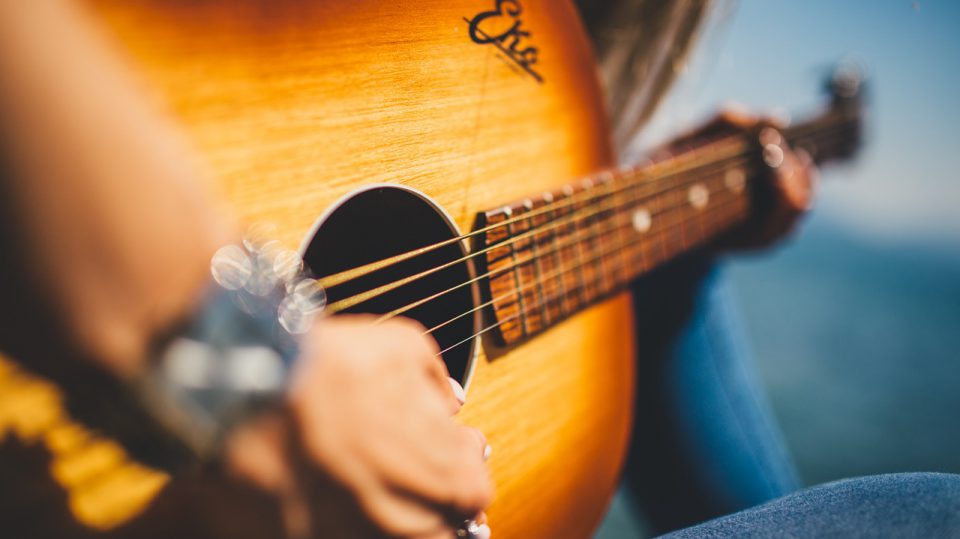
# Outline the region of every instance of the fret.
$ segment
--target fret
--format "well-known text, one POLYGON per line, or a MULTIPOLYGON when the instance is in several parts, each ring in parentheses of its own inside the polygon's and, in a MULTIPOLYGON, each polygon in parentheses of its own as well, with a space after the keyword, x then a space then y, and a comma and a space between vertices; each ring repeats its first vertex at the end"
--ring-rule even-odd
POLYGON ((732 169, 724 169, 712 176, 711 181, 712 195, 710 211, 704 213, 703 225, 706 234, 712 237, 725 230, 732 224, 736 215, 739 215, 740 202, 746 200, 743 191, 735 192, 728 187, 726 179, 732 169))
POLYGON ((710 175, 708 182, 710 190, 710 204, 707 211, 703 212, 702 226, 705 240, 714 236, 721 230, 726 228, 725 216, 731 207, 740 197, 729 189, 725 183, 725 177, 730 168, 723 168, 710 175))
POLYGON ((557 295, 545 280, 545 276, 551 274, 548 265, 551 256, 548 246, 545 250, 541 244, 544 233, 536 233, 537 228, 543 225, 545 221, 543 214, 531 215, 536 208, 544 206, 542 202, 538 205, 532 199, 526 199, 523 203, 524 212, 528 214, 524 221, 528 231, 533 232, 529 240, 531 247, 532 266, 534 270, 539 309, 539 313, 542 318, 544 325, 550 325, 552 319, 557 318, 551 316, 550 307, 551 301, 555 302, 557 295), (543 252, 548 252, 545 257, 543 252))
POLYGON ((589 302, 586 296, 584 270, 580 262, 580 244, 576 237, 577 231, 576 223, 571 216, 574 211, 574 203, 570 201, 575 192, 573 186, 567 186, 554 194, 556 208, 553 213, 556 220, 564 223, 556 229, 556 239, 557 243, 564 246, 560 249, 560 263, 564 269, 561 275, 565 289, 571 291, 564 300, 568 306, 565 310, 567 314, 574 312, 589 302))
MULTIPOLYGON (((748 168, 744 167, 737 167, 725 171, 723 181, 725 191, 734 197, 735 215, 746 217, 751 212, 751 200, 747 180, 753 172, 748 168)), ((727 227, 731 226, 728 223, 727 227)))
POLYGON ((749 198, 746 189, 746 172, 741 166, 722 170, 712 175, 709 180, 712 194, 709 211, 704 212, 704 228, 708 237, 713 237, 727 229, 733 224, 746 217, 748 209, 749 198))
POLYGON ((653 265, 649 251, 650 247, 650 231, 653 220, 651 213, 649 204, 645 201, 642 201, 633 203, 630 216, 631 233, 634 237, 632 240, 631 253, 632 265, 635 274, 640 274, 652 269, 653 265))
POLYGON ((683 230, 685 218, 689 211, 685 192, 680 189, 670 189, 658 197, 662 207, 664 226, 662 230, 661 239, 667 260, 672 259, 686 249, 683 230))
POLYGON ((643 200, 635 202, 631 211, 631 231, 634 236, 633 240, 635 244, 634 248, 635 274, 639 274, 644 273, 652 269, 653 265, 650 251, 652 246, 651 241, 653 218, 649 201, 643 200))
POLYGON ((629 197, 632 201, 630 209, 630 226, 635 239, 633 247, 633 265, 636 275, 648 271, 654 267, 655 263, 650 252, 653 247, 651 239, 654 219, 654 209, 650 200, 655 184, 642 174, 638 168, 633 168, 627 181, 633 184, 629 197))
POLYGON ((617 246, 619 277, 618 283, 621 285, 630 280, 637 270, 635 251, 636 247, 632 243, 633 237, 630 233, 631 200, 633 195, 633 190, 628 188, 626 180, 623 176, 626 171, 622 171, 617 175, 613 176, 611 183, 613 212, 612 212, 616 234, 615 242, 617 246))
POLYGON ((590 190, 593 195, 590 199, 590 212, 592 216, 589 231, 591 238, 591 249, 587 251, 587 257, 594 260, 596 271, 597 292, 598 296, 604 296, 608 294, 616 287, 616 283, 613 279, 616 266, 610 264, 610 258, 615 255, 609 245, 610 223, 609 224, 610 210, 602 208, 610 204, 609 193, 606 177, 601 176, 592 181, 590 190))
MULTIPOLYGON (((548 209, 530 218, 530 225, 535 230, 547 227, 545 231, 535 234, 533 239, 539 270, 539 274, 545 300, 545 316, 548 324, 564 317, 567 311, 564 309, 567 290, 564 285, 562 276, 558 274, 563 268, 560 262, 560 254, 556 239, 557 235, 556 226, 551 227, 548 225, 555 225, 555 214, 552 209, 548 209)), ((544 193, 542 196, 532 201, 531 210, 539 210, 545 207, 551 208, 554 201, 552 193, 544 193)))
POLYGON ((609 204, 607 193, 604 189, 598 189, 598 185, 604 187, 603 178, 596 178, 591 181, 588 190, 592 196, 588 197, 589 209, 591 216, 587 232, 590 237, 590 246, 586 251, 587 260, 591 260, 594 268, 597 297, 605 296, 616 286, 611 280, 613 270, 609 262, 610 250, 607 244, 607 235, 610 230, 606 219, 608 211, 601 209, 603 205, 609 204))
MULTIPOLYGON (((526 336, 522 317, 523 313, 520 296, 517 292, 520 286, 515 271, 509 268, 514 264, 513 249, 507 245, 490 249, 485 256, 486 272, 490 274, 488 281, 491 306, 494 316, 500 323, 495 334, 501 345, 518 341, 526 336)), ((499 226, 487 232, 484 243, 488 248, 511 239, 506 226, 499 226)), ((495 225, 508 219, 510 215, 509 208, 504 208, 484 214, 482 225, 495 225)))
MULTIPOLYGON (((511 243, 515 267, 513 272, 517 278, 524 327, 526 334, 531 335, 546 327, 543 315, 543 291, 538 277, 532 238, 528 236, 517 238, 530 230, 529 219, 520 219, 508 224, 508 232, 513 239, 511 243)), ((528 211, 524 202, 510 207, 513 217, 521 216, 528 211)))
POLYGON ((492 250, 487 257, 493 267, 510 268, 505 274, 491 278, 491 287, 498 291, 513 290, 515 299, 496 303, 494 310, 498 320, 504 320, 511 312, 518 321, 501 333, 508 343, 537 333, 597 299, 620 289, 630 279, 704 242, 746 215, 749 210, 746 182, 740 180, 740 173, 723 169, 705 173, 696 181, 674 177, 652 180, 638 173, 617 177, 606 175, 516 204, 490 215, 490 222, 508 220, 515 221, 489 235, 488 242, 506 241, 505 247, 492 250))
POLYGON ((574 203, 573 212, 581 215, 574 219, 577 251, 577 264, 581 269, 582 287, 585 303, 591 303, 600 296, 600 291, 598 281, 602 273, 602 269, 599 265, 599 260, 594 256, 597 251, 595 233, 593 229, 593 223, 595 216, 590 211, 592 198, 584 196, 582 192, 591 190, 594 182, 586 180, 580 184, 580 190, 574 195, 577 199, 574 203))
POLYGON ((622 225, 628 233, 629 237, 627 241, 625 259, 628 261, 626 266, 626 279, 627 283, 646 272, 645 265, 645 254, 642 249, 644 241, 640 234, 633 229, 631 224, 628 222, 622 225))
POLYGON ((621 179, 625 187, 619 187, 622 191, 618 196, 618 204, 622 218, 620 219, 621 237, 623 244, 623 257, 625 261, 625 266, 628 270, 628 278, 638 275, 644 271, 645 260, 642 240, 647 230, 647 224, 651 219, 649 213, 644 210, 642 201, 637 198, 643 194, 639 185, 629 185, 636 179, 631 175, 633 171, 627 171, 621 179))
POLYGON ((687 216, 683 230, 684 234, 684 243, 687 248, 697 245, 706 237, 704 222, 707 215, 713 213, 713 208, 717 206, 719 201, 714 193, 711 177, 707 176, 701 181, 696 182, 687 188, 687 216))
POLYGON ((605 173, 600 176, 595 189, 598 193, 598 214, 597 221, 599 250, 596 254, 600 259, 603 274, 601 282, 604 295, 614 292, 627 280, 623 274, 626 267, 623 262, 621 253, 622 243, 617 243, 620 239, 620 232, 618 226, 617 212, 615 206, 617 200, 614 194, 615 183, 611 174, 605 173))
POLYGON ((681 250, 678 255, 689 250, 692 246, 697 244, 700 234, 698 219, 709 204, 710 191, 705 181, 699 180, 690 183, 678 191, 676 203, 680 206, 681 210, 679 215, 680 223, 679 229, 681 238, 681 250))
POLYGON ((647 198, 651 215, 651 224, 649 230, 646 251, 651 268, 656 267, 668 259, 668 255, 663 236, 661 231, 668 220, 668 216, 664 214, 666 208, 662 199, 662 195, 654 195, 647 198))
POLYGON ((735 198, 723 187, 723 179, 724 169, 710 175, 705 182, 710 194, 708 206, 696 217, 701 232, 697 244, 705 243, 719 232, 725 228, 724 223, 726 214, 735 198))
POLYGON ((749 197, 745 190, 731 191, 727 185, 725 180, 728 170, 724 170, 717 178, 716 188, 719 201, 720 211, 712 212, 707 223, 707 227, 711 236, 715 236, 728 229, 736 222, 740 220, 741 210, 746 207, 749 197))

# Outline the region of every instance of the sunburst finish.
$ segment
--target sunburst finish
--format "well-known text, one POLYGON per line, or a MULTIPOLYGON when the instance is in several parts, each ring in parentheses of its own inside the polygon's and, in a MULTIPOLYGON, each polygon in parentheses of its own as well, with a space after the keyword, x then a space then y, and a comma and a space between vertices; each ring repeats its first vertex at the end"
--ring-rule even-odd
MULTIPOLYGON (((471 41, 467 19, 495 8, 495 0, 352 1, 232 0, 93 0, 89 3, 158 104, 169 111, 215 173, 227 202, 246 220, 276 222, 282 242, 298 247, 320 214, 345 193, 372 182, 401 183, 428 194, 448 211, 463 232, 472 228, 477 213, 525 196, 559 187, 570 180, 614 164, 593 56, 573 6, 565 0, 529 0, 502 3, 523 7, 520 15, 484 22, 487 32, 504 31, 518 19, 527 32, 522 47, 537 47, 536 79, 496 46, 471 41)), ((633 352, 630 304, 623 294, 602 303, 507 352, 479 355, 461 420, 484 430, 494 449, 490 464, 498 495, 488 514, 497 537, 588 537, 601 516, 616 485, 629 430, 633 352)))

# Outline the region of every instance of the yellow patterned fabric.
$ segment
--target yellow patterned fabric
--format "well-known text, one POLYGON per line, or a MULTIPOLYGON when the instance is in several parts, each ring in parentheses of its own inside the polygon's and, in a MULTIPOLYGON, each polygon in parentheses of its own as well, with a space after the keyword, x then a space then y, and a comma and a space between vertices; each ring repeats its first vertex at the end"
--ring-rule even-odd
MULTIPOLYGON (((61 393, 55 385, 25 371, 7 358, 0 356, 0 446, 14 437, 22 444, 30 446, 39 445, 46 449, 51 458, 49 472, 51 478, 66 492, 68 510, 80 524, 96 530, 107 530, 123 524, 139 514, 159 492, 170 478, 164 473, 147 467, 131 459, 118 443, 100 436, 72 419, 65 410, 61 393)), ((0 470, 12 463, 0 462, 0 470)))

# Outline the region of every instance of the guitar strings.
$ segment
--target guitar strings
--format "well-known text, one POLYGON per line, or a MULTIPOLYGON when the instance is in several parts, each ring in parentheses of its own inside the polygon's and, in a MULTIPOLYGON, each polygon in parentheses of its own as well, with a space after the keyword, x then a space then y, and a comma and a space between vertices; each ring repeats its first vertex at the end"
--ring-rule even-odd
MULTIPOLYGON (((597 231, 592 229, 603 221, 594 221, 587 230, 579 229, 574 236, 565 242, 556 242, 544 251, 539 250, 541 243, 535 238, 531 239, 535 244, 536 251, 526 258, 514 261, 512 265, 497 268, 481 275, 472 278, 467 281, 402 306, 380 316, 373 323, 379 323, 389 319, 434 300, 448 293, 487 278, 499 275, 528 264, 536 264, 542 262, 545 255, 557 255, 565 249, 576 247, 586 241, 601 239, 606 235, 615 232, 620 233, 623 229, 624 225, 616 225, 604 230, 597 231)), ((689 203, 680 202, 651 213, 650 218, 667 216, 677 213, 677 210, 689 207, 689 203)), ((680 220, 663 225, 665 232, 653 232, 650 236, 667 232, 677 224, 683 224, 686 218, 682 216, 680 220)), ((608 221, 621 220, 615 213, 608 221)), ((508 242, 495 244, 494 248, 499 248, 508 242)), ((627 220, 630 225, 632 217, 627 220)), ((703 217, 699 214, 692 217, 703 217)))
POLYGON ((835 128, 852 128, 858 126, 860 117, 859 113, 851 113, 834 111, 827 114, 828 116, 820 120, 794 126, 789 126, 781 130, 784 136, 789 140, 814 137, 818 132, 826 132, 835 128))
MULTIPOLYGON (((439 352, 436 357, 441 357, 444 353, 470 342, 477 337, 505 324, 525 316, 534 310, 541 310, 550 303, 563 298, 564 292, 552 294, 549 299, 542 300, 528 307, 524 305, 518 306, 517 312, 495 323, 482 328, 478 331, 439 352)), ((538 285, 534 281, 519 289, 502 294, 484 305, 470 310, 448 321, 431 328, 422 334, 426 335, 431 334, 438 329, 456 319, 461 318, 495 302, 513 296, 519 296, 523 290, 538 285)), ((602 252, 583 262, 565 267, 553 272, 555 275, 546 278, 551 278, 586 266, 595 261, 601 261, 607 256, 616 252, 620 247, 602 252)), ((585 306, 608 296, 602 294, 580 306, 585 306)), ((611 288, 619 291, 623 283, 617 283, 611 288)), ((638 244, 643 238, 636 238, 629 243, 638 244)), ((669 256, 657 264, 661 264, 670 258, 669 256)), ((549 323, 545 323, 541 329, 545 329, 549 323)), ((697 241, 702 241, 709 238, 705 237, 697 241)), ((615 290, 609 290, 607 295, 615 290)), ((563 314, 560 319, 566 318, 563 314)), ((725 206, 731 206, 728 202, 725 206)))
MULTIPOLYGON (((549 299, 543 299, 528 308, 521 303, 516 313, 482 329, 460 341, 440 351, 436 357, 440 357, 447 352, 472 341, 477 337, 518 318, 524 317, 532 310, 543 310, 549 303, 557 301, 567 295, 567 291, 562 290, 557 293, 550 295, 549 299)), ((428 335, 456 320, 492 305, 501 300, 514 296, 520 296, 526 290, 538 285, 536 281, 519 288, 511 290, 425 331, 422 335, 428 335)), ((584 262, 555 270, 553 275, 540 278, 545 279, 556 277, 567 272, 582 268, 595 260, 602 261, 605 257, 622 248, 617 245, 613 250, 607 251, 584 262)), ((646 272, 669 259, 676 254, 670 255, 655 263, 649 268, 643 268, 646 272)), ((602 294, 589 302, 584 302, 576 307, 578 309, 603 298, 602 294)), ((641 241, 645 238, 636 238, 630 242, 631 246, 635 244, 642 248, 641 241)), ((710 238, 709 234, 694 241, 694 245, 710 238)), ((598 289, 602 287, 599 277, 594 284, 598 289)), ((616 283, 613 288, 620 288, 623 283, 616 283)), ((563 313, 559 319, 564 318, 570 314, 563 313)), ((547 321, 542 329, 546 328, 551 323, 547 321)), ((661 238, 668 232, 660 231, 661 238)), ((724 219, 731 217, 715 214, 724 219)), ((688 222, 695 219, 695 216, 685 220, 688 222)), ((730 206, 730 202, 725 202, 724 206, 730 206)), ((735 221, 726 225, 732 226, 735 221)), ((522 332, 527 333, 524 327, 522 332)), ((628 224, 619 227, 629 226, 628 224)))
MULTIPOLYGON (((445 240, 377 261, 372 262, 318 279, 318 284, 328 289, 379 270, 394 264, 402 262, 442 247, 528 219, 554 210, 563 203, 568 205, 591 200, 598 196, 590 190, 584 190, 547 204, 527 213, 445 240)), ((623 169, 621 178, 629 181, 608 194, 613 195, 626 190, 657 182, 695 170, 700 167, 712 165, 723 159, 748 156, 747 151, 733 152, 728 156, 718 151, 709 157, 714 158, 716 154, 721 154, 719 158, 699 164, 697 159, 710 147, 705 145, 703 148, 658 162, 623 169), (658 168, 668 168, 677 161, 688 161, 693 163, 658 175, 652 170, 658 168), (645 182, 640 178, 650 176, 645 182), (632 180, 639 183, 628 183, 632 180)), ((586 182, 611 172, 605 171, 580 180, 586 182)), ((744 140, 734 140, 738 148, 744 144, 744 140)), ((712 144, 729 141, 725 139, 712 144)))
MULTIPOLYGON (((545 252, 541 252, 522 260, 517 261, 512 265, 489 272, 453 289, 459 288, 465 285, 493 275, 512 270, 533 263, 540 263, 543 259, 545 254, 556 253, 572 245, 567 243, 564 247, 556 247, 545 252)), ((538 284, 532 283, 520 288, 519 292, 514 290, 495 298, 456 316, 431 328, 423 334, 429 334, 463 317, 493 304, 507 297, 520 294, 538 284)), ((681 219, 651 234, 630 243, 632 245, 645 239, 653 239, 658 237, 662 240, 664 236, 672 232, 675 228, 682 227, 692 221, 705 216, 713 216, 720 220, 729 217, 715 212, 711 214, 697 214, 690 217, 681 219)), ((411 308, 424 304, 452 290, 448 289, 432 295, 385 314, 373 322, 378 323, 403 313, 411 308)), ((564 269, 560 262, 555 265, 562 269, 552 272, 556 275, 540 275, 539 279, 548 279, 575 269, 581 269, 589 264, 585 263, 564 269)), ((630 228, 631 224, 621 224, 591 236, 590 239, 600 238, 602 234, 608 234, 615 231, 619 232, 625 228, 630 228)), ((653 215, 664 215, 676 209, 677 205, 675 205, 653 215)), ((707 239, 708 234, 692 240, 694 245, 707 239)), ((728 206, 736 199, 729 199, 717 203, 723 206, 728 206)), ((566 295, 565 284, 560 282, 560 295, 566 295)), ((543 303, 533 306, 537 308, 556 300, 552 298, 543 303)), ((603 255, 594 259, 601 261, 607 255, 603 255)), ((625 267, 622 265, 616 269, 622 271, 625 267)), ((623 221, 619 217, 615 216, 616 221, 623 221)), ((665 260, 674 255, 668 255, 665 260)), ((539 241, 533 240, 539 245, 539 241)), ((650 268, 644 268, 645 272, 650 268)), ((718 204, 714 204, 715 209, 718 204)))
MULTIPOLYGON (((642 241, 647 240, 661 239, 672 232, 674 228, 681 227, 696 218, 692 217, 687 219, 675 222, 649 236, 642 238, 637 238, 629 243, 622 246, 616 246, 613 250, 605 251, 586 260, 579 260, 574 264, 565 266, 558 264, 551 274, 541 275, 542 280, 551 279, 575 270, 581 270, 594 262, 601 262, 609 255, 625 247, 643 247, 642 241)), ((538 282, 531 282, 521 287, 513 289, 439 324, 432 327, 422 334, 427 335, 455 321, 484 308, 491 306, 507 298, 520 295, 538 285, 538 282)), ((561 290, 560 294, 555 294, 552 298, 532 307, 539 308, 568 294, 568 290, 561 290)), ((648 271, 670 259, 669 255, 643 269, 643 271, 648 271)), ((602 277, 602 272, 597 272, 598 278, 591 284, 599 288, 602 277)), ((529 262, 523 260, 506 269, 512 270, 529 262)), ((693 244, 709 239, 711 235, 707 234, 693 242, 693 244)), ((385 315, 373 321, 379 323, 393 317, 385 315)), ((619 224, 617 229, 630 228, 631 224, 619 224)), ((720 220, 730 217, 719 214, 713 214, 718 216, 720 220)), ((731 201, 719 203, 725 206, 729 206, 731 201)), ((650 254, 641 252, 644 258, 648 258, 650 254)), ((618 269, 627 269, 626 265, 622 264, 618 269)))
MULTIPOLYGON (((554 211, 558 204, 576 204, 578 198, 596 199, 590 191, 585 190, 559 200, 555 201, 513 218, 456 237, 347 270, 319 279, 318 283, 327 289, 445 246, 484 233, 545 213, 554 211)), ((649 184, 694 170, 701 166, 708 166, 717 162, 716 160, 698 165, 696 157, 704 158, 711 146, 733 141, 742 145, 747 142, 743 135, 736 135, 715 141, 691 151, 662 161, 621 169, 622 179, 638 181, 643 176, 649 176, 649 180, 640 185, 649 184), (694 163, 686 168, 681 167, 658 176, 653 169, 660 168, 670 168, 671 163, 689 158, 694 163)), ((813 138, 817 134, 821 135, 821 141, 829 140, 824 136, 830 132, 845 131, 856 127, 856 116, 843 115, 837 120, 829 120, 822 126, 814 124, 803 124, 789 130, 796 144, 804 138, 813 138)), ((610 193, 612 195, 624 190, 633 189, 638 186, 628 184, 610 193)), ((751 152, 743 152, 737 156, 747 155, 751 152)))
MULTIPOLYGON (((704 175, 701 170, 701 175, 690 177, 681 183, 674 183, 654 192, 641 194, 625 202, 614 199, 612 205, 595 204, 589 205, 547 223, 543 226, 532 227, 506 241, 494 244, 421 272, 342 299, 328 306, 328 312, 336 313, 374 298, 425 277, 501 247, 506 247, 545 232, 596 216, 602 213, 616 210, 622 207, 628 207, 671 191, 701 181, 704 175)), ((746 160, 738 160, 735 164, 730 157, 731 163, 715 162, 707 166, 725 168, 732 164, 741 165, 749 164, 746 160)), ((620 191, 637 191, 645 187, 652 186, 653 182, 630 186, 620 191)), ((612 198, 613 195, 601 194, 592 198, 596 201, 612 198)), ((524 215, 521 219, 525 220, 529 217, 524 215)), ((679 203, 677 207, 684 206, 679 203)))
MULTIPOLYGON (((328 307, 329 311, 335 313, 366 301, 433 273, 498 247, 506 246, 536 235, 578 219, 580 214, 576 212, 562 220, 557 220, 546 227, 534 228, 510 240, 496 244, 484 250, 473 253, 462 258, 423 272, 344 299, 337 302, 328 307)), ((619 203, 615 206, 602 206, 598 209, 580 216, 586 218, 611 210, 617 207, 627 205, 638 200, 636 198, 626 204, 619 203)), ((653 185, 653 181, 648 183, 633 185, 624 190, 636 190, 653 185)), ((728 167, 730 165, 715 161, 701 167, 714 166, 728 167)), ((661 194, 679 187, 675 184, 665 189, 657 191, 654 194, 661 194)), ((466 283, 462 283, 452 289, 468 285, 488 275, 484 275, 466 283)), ((702 174, 696 178, 690 177, 686 184, 703 177, 702 174)), ((592 200, 599 200, 607 197, 603 195, 597 195, 592 200)), ((652 197, 653 193, 641 196, 652 197)), ((418 300, 417 305, 424 301, 418 300)))

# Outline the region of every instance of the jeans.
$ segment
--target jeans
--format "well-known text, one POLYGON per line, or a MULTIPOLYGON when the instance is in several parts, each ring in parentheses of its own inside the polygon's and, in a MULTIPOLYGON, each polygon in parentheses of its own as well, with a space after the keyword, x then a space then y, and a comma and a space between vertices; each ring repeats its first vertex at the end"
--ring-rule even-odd
POLYGON ((806 537, 960 537, 960 476, 945 474, 897 474, 847 480, 798 491, 801 484, 755 373, 721 272, 707 259, 688 259, 677 262, 640 280, 633 288, 638 350, 634 433, 625 470, 625 483, 651 530, 657 533, 675 532, 669 537, 712 537, 771 536, 806 537))
POLYGON ((884 537, 899 538, 960 538, 960 476, 949 474, 925 473, 903 473, 848 479, 802 490, 753 508, 666 535, 669 539, 718 537, 788 537, 805 538, 809 537, 864 538, 884 537))

